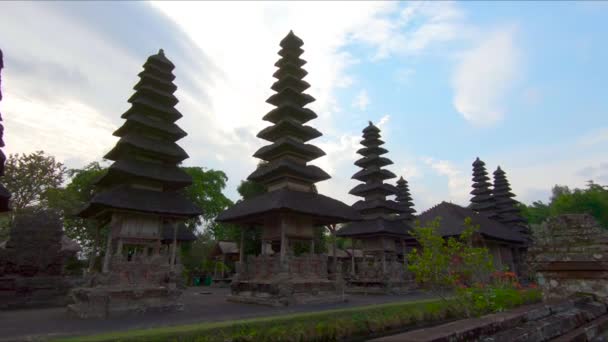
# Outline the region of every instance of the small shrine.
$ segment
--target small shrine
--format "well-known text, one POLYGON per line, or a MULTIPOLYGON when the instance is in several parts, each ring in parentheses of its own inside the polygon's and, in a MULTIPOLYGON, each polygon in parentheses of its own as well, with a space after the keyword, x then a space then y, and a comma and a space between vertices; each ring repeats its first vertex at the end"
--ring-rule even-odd
MULTIPOLYGON (((395 174, 382 167, 393 164, 391 160, 382 156, 389 152, 381 146, 385 143, 380 138, 380 129, 370 122, 368 126, 362 131, 363 137, 361 143, 364 147, 356 151, 363 157, 354 163, 362 169, 351 177, 362 182, 348 193, 364 198, 354 203, 352 207, 360 213, 364 220, 347 224, 337 232, 337 236, 351 238, 353 248, 359 243, 363 252, 363 260, 356 262, 353 253, 351 271, 348 280, 348 292, 370 292, 383 293, 406 292, 410 290, 413 284, 406 271, 406 242, 413 239, 409 232, 413 210, 409 193, 400 192, 401 203, 386 199, 387 196, 397 195, 397 188, 390 184, 384 183, 385 180, 395 178, 395 174)), ((401 190, 406 190, 406 183, 401 183, 401 190)))
POLYGON ((214 246, 209 255, 214 262, 213 267, 213 281, 212 285, 222 287, 231 283, 235 270, 236 264, 238 263, 240 255, 240 251, 237 243, 232 241, 217 241, 214 246))
POLYGON ((276 107, 264 116, 263 120, 273 124, 262 130, 257 136, 272 143, 256 151, 254 156, 267 162, 252 173, 248 179, 264 185, 268 189, 266 193, 236 204, 219 215, 216 221, 236 224, 245 229, 254 226, 262 227, 262 239, 266 245, 274 246, 277 254, 244 255, 242 237, 240 245, 240 261, 231 285, 231 293, 227 300, 279 306, 304 303, 344 301, 340 283, 329 278, 327 267, 327 256, 314 253, 314 231, 322 226, 356 220, 361 217, 346 204, 317 193, 314 183, 331 178, 328 174, 318 167, 307 163, 324 155, 322 150, 307 142, 322 135, 319 130, 304 124, 318 116, 310 109, 304 107, 315 99, 303 92, 311 86, 303 79, 308 73, 301 67, 307 62, 301 59, 303 42, 291 31, 280 43, 281 49, 278 54, 282 57, 275 64, 279 69, 272 75, 278 79, 270 88, 276 92, 266 101, 276 107), (298 242, 310 243, 311 247, 308 254, 294 255, 294 245, 298 242))
POLYGON ((176 266, 178 226, 180 222, 200 214, 201 210, 188 199, 181 190, 191 184, 191 177, 177 166, 189 156, 176 142, 187 134, 174 123, 183 116, 174 106, 179 102, 173 94, 177 88, 173 83, 175 77, 172 73, 174 66, 160 49, 158 54, 150 56, 143 66, 144 70, 139 74, 140 80, 134 87, 136 93, 128 100, 132 107, 121 116, 127 121, 113 134, 120 138, 116 145, 104 158, 114 161, 107 173, 95 184, 101 189, 78 215, 82 217, 96 220, 101 228, 106 228, 106 247, 101 274, 95 274, 87 287, 72 290, 73 303, 68 307, 69 311, 79 317, 104 317, 131 312, 181 308, 178 298, 181 292, 176 287, 177 270, 176 266), (163 248, 163 241, 167 241, 163 228, 166 223, 170 224, 173 230, 171 246, 163 248))
POLYGON ((30 308, 54 306, 65 306, 68 302, 68 295, 71 285, 64 273, 64 264, 67 258, 73 254, 73 249, 79 246, 66 246, 64 242, 63 223, 58 212, 41 209, 29 209, 22 211, 16 216, 10 231, 8 240, 0 246, 0 309, 30 308))

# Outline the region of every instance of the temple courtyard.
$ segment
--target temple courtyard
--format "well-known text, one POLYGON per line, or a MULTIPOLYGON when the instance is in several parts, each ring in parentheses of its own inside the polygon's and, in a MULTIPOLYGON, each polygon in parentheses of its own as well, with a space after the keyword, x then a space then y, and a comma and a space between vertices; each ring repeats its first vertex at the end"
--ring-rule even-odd
POLYGON ((231 320, 298 313, 312 312, 394 302, 403 302, 431 298, 426 293, 416 292, 405 295, 348 295, 348 301, 344 303, 299 305, 284 307, 275 307, 229 302, 225 300, 230 291, 228 288, 190 287, 184 292, 181 299, 184 304, 184 311, 149 313, 104 319, 94 319, 84 320, 66 315, 66 309, 61 307, 42 309, 0 311, 0 341, 42 341, 60 337, 87 335, 121 331, 208 322, 227 321, 231 320))

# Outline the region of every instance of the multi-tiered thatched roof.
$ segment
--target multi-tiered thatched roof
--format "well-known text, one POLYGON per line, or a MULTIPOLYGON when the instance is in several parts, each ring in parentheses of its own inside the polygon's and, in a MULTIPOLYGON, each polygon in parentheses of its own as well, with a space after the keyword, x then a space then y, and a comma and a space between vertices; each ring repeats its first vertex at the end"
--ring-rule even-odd
POLYGON ((139 74, 140 80, 135 86, 135 94, 128 100, 133 106, 121 116, 127 121, 113 134, 120 138, 117 144, 104 158, 114 161, 107 173, 97 183, 102 189, 79 215, 85 217, 104 215, 111 210, 126 210, 138 212, 158 214, 167 217, 192 217, 201 214, 200 209, 184 196, 180 190, 192 183, 190 176, 177 166, 189 156, 176 142, 187 134, 174 122, 183 116, 174 106, 179 102, 173 94, 177 88, 173 83, 175 77, 172 73, 174 66, 160 49, 158 54, 150 56, 143 66, 144 70, 139 74))
POLYGON ((496 211, 497 215, 496 220, 508 226, 513 227, 513 229, 523 234, 528 235, 530 234, 526 220, 520 215, 520 210, 517 206, 518 202, 512 198, 516 197, 511 191, 510 185, 507 179, 505 172, 499 166, 493 174, 494 178, 493 198, 495 203, 496 211))
POLYGON ((384 183, 384 180, 395 178, 396 174, 382 168, 393 163, 390 159, 382 156, 388 152, 385 148, 381 147, 384 143, 380 138, 380 129, 369 122, 368 126, 362 131, 363 137, 361 143, 364 147, 357 151, 362 157, 354 163, 363 169, 354 174, 352 178, 365 182, 354 187, 349 193, 364 198, 352 205, 364 218, 363 221, 350 223, 338 231, 337 236, 350 237, 369 235, 409 236, 408 232, 409 226, 402 220, 396 220, 396 215, 408 212, 406 208, 392 200, 386 200, 387 196, 395 195, 398 191, 393 185, 384 183))
POLYGON ((314 189, 314 183, 331 178, 328 174, 319 167, 307 163, 326 154, 321 149, 307 142, 322 135, 317 129, 304 124, 318 116, 312 110, 303 107, 314 101, 313 97, 303 92, 311 86, 303 79, 308 73, 301 67, 307 63, 299 57, 304 53, 302 40, 291 31, 280 43, 281 49, 278 54, 282 57, 274 64, 279 68, 273 76, 278 79, 270 88, 276 92, 265 101, 277 107, 262 118, 273 124, 262 130, 257 136, 272 143, 257 150, 254 156, 267 162, 252 173, 247 179, 263 184, 269 192, 238 203, 218 216, 217 221, 250 224, 261 223, 266 216, 280 212, 292 212, 314 217, 317 224, 339 223, 358 219, 358 215, 344 203, 316 193, 314 189))

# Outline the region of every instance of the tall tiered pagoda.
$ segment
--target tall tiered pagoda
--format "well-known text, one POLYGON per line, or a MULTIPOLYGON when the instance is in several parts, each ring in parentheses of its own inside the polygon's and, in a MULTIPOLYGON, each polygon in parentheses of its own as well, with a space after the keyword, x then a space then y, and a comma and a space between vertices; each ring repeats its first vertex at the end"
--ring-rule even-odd
POLYGON ((191 184, 191 177, 177 166, 189 156, 176 142, 187 134, 174 123, 183 116, 174 106, 179 102, 173 94, 177 88, 174 84, 173 63, 167 59, 161 49, 158 54, 150 56, 143 66, 144 70, 139 74, 140 80, 134 87, 135 93, 128 99, 132 107, 121 116, 127 121, 113 134, 120 138, 116 145, 104 158, 114 161, 107 172, 96 184, 100 190, 78 215, 84 218, 96 219, 102 228, 108 224, 105 256, 101 275, 96 281, 104 286, 74 290, 75 304, 70 307, 79 317, 106 316, 116 311, 141 311, 150 308, 177 306, 176 299, 180 292, 175 289, 175 267, 177 226, 179 222, 201 214, 200 209, 184 196, 183 189, 191 184), (163 227, 167 222, 174 226, 174 241, 171 248, 163 248, 163 227), (105 307, 94 306, 92 301, 97 296, 109 298, 105 307))
POLYGON ((409 223, 413 223, 415 217, 414 214, 417 211, 412 207, 414 206, 407 181, 401 176, 397 182, 396 190, 397 190, 395 201, 401 205, 403 210, 398 217, 409 223))
MULTIPOLYGON (((10 210, 9 205, 9 200, 11 196, 8 190, 0 182, 0 212, 5 212, 10 210)), ((0 150, 0 177, 4 175, 4 166, 6 158, 2 150, 0 150)), ((3 54, 1 49, 0 52, 0 101, 2 100, 1 79, 1 72, 4 66, 3 59, 3 54)), ((0 112, 0 148, 5 146, 3 138, 4 126, 1 124, 2 120, 2 116, 0 112)))
POLYGON ((307 163, 324 155, 322 150, 307 142, 322 135, 317 129, 304 124, 318 116, 312 111, 304 106, 314 101, 313 97, 303 92, 311 86, 302 80, 308 73, 301 67, 307 62, 301 59, 303 42, 291 31, 280 43, 281 49, 278 54, 282 57, 275 64, 278 69, 273 76, 278 79, 271 87, 276 93, 266 101, 276 107, 264 116, 263 120, 273 124, 259 132, 258 137, 272 143, 257 150, 254 156, 267 162, 253 172, 247 179, 264 185, 267 189, 266 193, 236 204, 219 215, 216 221, 235 223, 246 229, 253 226, 262 226, 262 244, 271 243, 279 252, 273 255, 248 256, 245 261, 242 240, 240 245, 241 255, 238 272, 233 278, 229 300, 274 305, 286 305, 295 303, 341 301, 343 297, 337 283, 329 280, 326 256, 312 254, 296 256, 293 251, 293 243, 297 241, 313 241, 315 227, 360 219, 358 214, 344 203, 319 194, 315 190, 314 183, 331 178, 322 169, 307 163))
POLYGON ((472 163, 473 169, 473 189, 471 192, 472 195, 470 208, 474 211, 485 215, 494 220, 497 216, 495 211, 496 209, 492 194, 491 184, 489 181, 490 179, 486 170, 484 162, 478 158, 472 163))
POLYGON ((364 258, 369 257, 373 260, 371 267, 367 259, 351 268, 352 277, 349 281, 349 291, 356 292, 363 288, 368 292, 371 288, 375 288, 382 293, 396 291, 405 286, 405 241, 413 238, 409 235, 410 224, 402 219, 412 213, 403 205, 385 197, 397 194, 397 189, 392 185, 384 183, 384 180, 395 178, 395 174, 383 167, 394 163, 383 155, 389 152, 381 146, 385 143, 380 139, 380 129, 369 122, 368 126, 362 131, 363 137, 361 143, 364 147, 356 152, 363 156, 354 163, 362 169, 351 177, 362 182, 348 193, 364 198, 354 203, 352 207, 362 215, 365 220, 350 223, 339 230, 337 236, 351 238, 353 247, 358 239, 362 245, 364 258))
POLYGON ((498 166, 496 170, 493 174, 494 178, 493 196, 495 204, 497 217, 496 220, 508 226, 512 227, 516 230, 524 234, 529 234, 529 231, 526 226, 527 223, 525 219, 521 216, 520 211, 517 207, 518 202, 514 199, 515 195, 511 191, 509 182, 504 171, 498 166))

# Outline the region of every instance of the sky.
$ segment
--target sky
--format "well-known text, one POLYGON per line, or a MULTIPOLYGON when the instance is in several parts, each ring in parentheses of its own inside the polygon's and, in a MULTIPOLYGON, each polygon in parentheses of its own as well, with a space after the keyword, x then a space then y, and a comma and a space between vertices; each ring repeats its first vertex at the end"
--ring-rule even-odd
POLYGON ((444 200, 467 206, 470 199, 472 163, 479 156, 491 174, 499 165, 506 173, 518 201, 528 204, 537 200, 547 201, 555 184, 584 187, 588 180, 608 185, 608 68, 604 65, 608 58, 608 2, 324 2, 174 2, 0 2, 0 46, 5 56, 0 107, 5 124, 5 153, 27 153, 42 150, 75 169, 102 158, 118 141, 112 134, 121 124, 144 61, 161 48, 175 65, 178 107, 184 117, 177 122, 189 135, 178 142, 190 156, 183 164, 221 170, 228 176, 226 195, 234 201, 239 197, 235 187, 253 171, 257 163, 252 153, 267 143, 255 135, 270 123, 260 120, 272 107, 264 102, 271 94, 279 41, 291 30, 304 41, 308 91, 317 100, 308 106, 319 116, 309 123, 324 134, 311 142, 328 154, 314 161, 333 177, 316 185, 321 193, 351 204, 358 199, 347 192, 358 183, 352 180, 363 128, 371 121, 379 127, 393 165, 386 167, 408 181, 418 213, 444 200))

